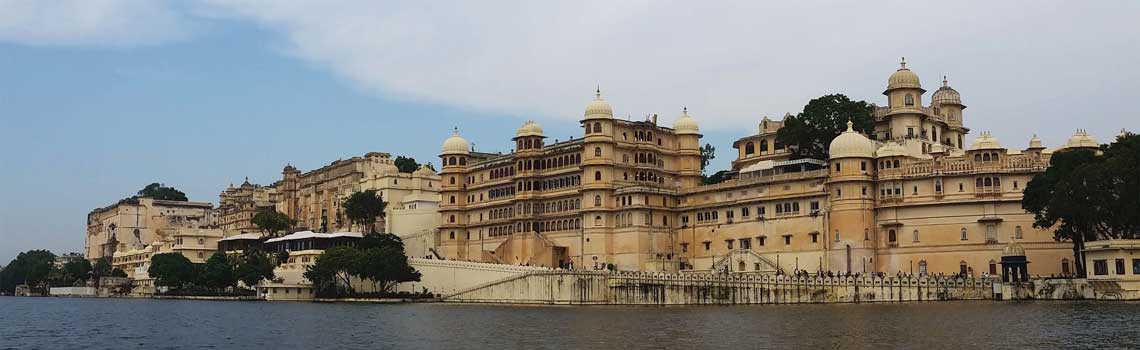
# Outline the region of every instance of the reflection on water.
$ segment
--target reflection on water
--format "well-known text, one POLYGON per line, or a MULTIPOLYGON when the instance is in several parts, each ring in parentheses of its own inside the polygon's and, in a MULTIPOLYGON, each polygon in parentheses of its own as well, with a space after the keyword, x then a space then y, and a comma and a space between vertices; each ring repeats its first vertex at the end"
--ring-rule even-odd
POLYGON ((0 297, 0 348, 273 348, 448 349, 573 349, 832 348, 924 348, 945 349, 978 348, 1140 348, 1140 332, 1133 322, 1140 313, 1140 304, 1097 302, 938 302, 932 303, 655 307, 586 306, 502 306, 438 304, 336 304, 111 299, 26 298, 0 297))

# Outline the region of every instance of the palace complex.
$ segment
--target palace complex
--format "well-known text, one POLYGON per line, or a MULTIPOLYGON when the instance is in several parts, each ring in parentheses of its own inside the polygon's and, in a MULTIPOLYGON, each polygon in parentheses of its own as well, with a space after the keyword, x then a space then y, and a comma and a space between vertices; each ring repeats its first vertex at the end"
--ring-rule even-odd
MULTIPOLYGON (((652 271, 705 271, 755 273, 806 271, 999 274, 1004 249, 1024 253, 1034 274, 1068 275, 1074 271, 1071 243, 1054 241, 1052 232, 1032 228, 1033 216, 1021 209, 1022 189, 1032 177, 1048 168, 1051 152, 1035 137, 1022 146, 1007 146, 985 131, 967 145, 963 98, 946 81, 928 98, 918 76, 903 63, 887 80, 885 106, 873 108, 874 134, 861 134, 850 128, 829 144, 829 159, 791 159, 789 151, 774 137, 784 123, 763 118, 756 133, 737 140, 729 181, 701 186, 700 131, 696 119, 685 109, 669 128, 658 123, 656 115, 641 121, 615 119, 612 108, 599 91, 580 119, 582 138, 548 144, 539 124, 527 121, 514 135, 515 150, 508 154, 475 153, 457 130, 444 141, 441 153, 439 251, 447 259, 513 264, 652 271)), ((1081 130, 1060 148, 1097 148, 1098 142, 1081 130)))

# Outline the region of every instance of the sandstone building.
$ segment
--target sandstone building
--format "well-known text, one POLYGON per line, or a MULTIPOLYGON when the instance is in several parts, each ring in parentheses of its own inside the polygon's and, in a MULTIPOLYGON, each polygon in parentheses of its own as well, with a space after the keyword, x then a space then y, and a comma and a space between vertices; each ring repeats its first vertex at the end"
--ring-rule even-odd
MULTIPOLYGON (((887 105, 873 109, 874 134, 864 135, 849 129, 829 144, 830 159, 790 159, 787 149, 774 138, 783 121, 761 120, 756 134, 736 140, 731 179, 715 185, 700 185, 700 131, 695 118, 684 109, 670 128, 658 124, 655 116, 643 121, 615 120, 611 105, 598 94, 587 106, 581 122, 582 138, 548 144, 538 123, 527 122, 514 133, 515 151, 503 155, 474 152, 458 131, 444 141, 441 154, 440 252, 447 258, 498 263, 621 269, 659 271, 696 270, 745 273, 814 271, 906 273, 998 274, 1003 248, 1015 242, 1025 250, 1033 274, 1068 274, 1074 272, 1070 243, 1053 241, 1051 232, 1032 228, 1032 216, 1020 209, 1021 192, 1032 176, 1047 169, 1051 152, 1036 137, 1021 147, 1007 147, 984 131, 967 144, 963 99, 944 79, 927 104, 919 77, 903 63, 887 80, 887 105)), ((1082 130, 1061 148, 1096 147, 1097 142, 1082 130)))
POLYGON ((141 249, 156 241, 164 239, 164 233, 179 229, 197 229, 216 228, 218 220, 212 204, 200 202, 157 200, 145 197, 124 199, 110 206, 95 209, 88 214, 84 253, 86 258, 93 261, 103 257, 112 257, 115 252, 123 252, 134 249, 141 249))
POLYGON ((276 204, 279 200, 280 193, 275 186, 262 186, 250 183, 247 178, 239 187, 235 187, 231 184, 228 188, 219 194, 219 205, 216 209, 220 228, 229 232, 245 233, 250 232, 259 232, 257 226, 252 223, 252 219, 259 211, 276 210, 276 204))

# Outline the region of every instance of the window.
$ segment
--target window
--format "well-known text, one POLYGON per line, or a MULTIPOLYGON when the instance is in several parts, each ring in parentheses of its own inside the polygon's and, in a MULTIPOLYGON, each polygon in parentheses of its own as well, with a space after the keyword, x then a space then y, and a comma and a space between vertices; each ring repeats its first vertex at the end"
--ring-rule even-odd
POLYGON ((811 234, 810 232, 811 242, 814 243, 818 243, 818 239, 819 233, 817 232, 812 232, 811 234))
POLYGON ((1107 260, 1094 260, 1093 265, 1094 275, 1107 275, 1108 273, 1107 260))
POLYGON ((904 98, 904 104, 907 106, 914 106, 914 104, 915 104, 913 95, 909 94, 906 94, 904 98))
POLYGON ((1133 273, 1133 274, 1137 274, 1140 275, 1140 259, 1132 259, 1133 273))
POLYGON ((751 249, 751 239, 745 238, 743 239, 739 239, 739 245, 740 249, 751 249))
POLYGON ((748 142, 745 146, 745 155, 750 155, 754 153, 755 153, 754 145, 752 142, 748 142))
POLYGON ((893 242, 897 242, 897 235, 895 230, 892 229, 888 231, 888 242, 895 243, 893 242))
POLYGON ((765 246, 766 242, 766 236, 760 236, 758 237, 757 238, 757 245, 760 246, 765 246))
POLYGON ((1015 239, 1023 239, 1023 235, 1022 228, 1021 226, 1016 226, 1015 229, 1015 239))
POLYGON ((688 243, 681 243, 682 252, 688 252, 688 243))
POLYGON ((1125 269, 1125 259, 1121 258, 1117 258, 1116 260, 1115 258, 1115 274, 1118 275, 1122 275, 1126 274, 1125 269))
POLYGON ((864 240, 869 240, 869 229, 864 228, 864 240))
POLYGON ((868 162, 864 161, 862 162, 861 163, 861 171, 866 172, 867 170, 867 163, 868 162))
POLYGON ((726 239, 728 240, 725 240, 727 249, 730 250, 734 249, 733 248, 733 244, 734 240, 730 239, 726 239))
POLYGON ((922 259, 919 263, 919 275, 923 275, 927 274, 928 269, 928 265, 926 261, 922 259))
POLYGON ((703 242, 705 252, 711 250, 711 243, 712 242, 707 241, 703 242))
POLYGON ((596 133, 600 133, 602 129, 601 130, 601 125, 599 122, 595 122, 593 126, 593 132, 596 133))
POLYGON ((840 232, 837 230, 834 235, 835 237, 835 242, 840 242, 840 232))
POLYGON ((594 152, 595 157, 600 157, 602 154, 602 149, 599 147, 595 147, 594 152))
POLYGON ((841 171, 841 163, 836 162, 835 166, 835 170, 837 173, 841 171))
POLYGON ((960 240, 964 241, 968 239, 967 235, 967 231, 966 228, 961 228, 960 235, 960 240))
POLYGON ((790 235, 785 235, 783 236, 784 240, 784 244, 786 245, 790 245, 792 236, 790 235))
POLYGON ((913 242, 919 242, 920 240, 919 230, 914 230, 913 233, 913 242))

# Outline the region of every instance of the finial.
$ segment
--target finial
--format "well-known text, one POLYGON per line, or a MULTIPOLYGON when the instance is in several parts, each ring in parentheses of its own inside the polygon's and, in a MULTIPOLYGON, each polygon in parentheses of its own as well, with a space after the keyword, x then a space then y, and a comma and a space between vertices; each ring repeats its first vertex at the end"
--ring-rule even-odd
POLYGON ((453 126, 453 134, 454 136, 458 136, 459 135, 458 128, 456 125, 454 128, 453 126))
POLYGON ((683 115, 687 115, 687 106, 683 106, 683 115))
POLYGON ((847 126, 847 132, 854 132, 853 127, 853 123, 849 118, 846 124, 847 126))
POLYGON ((596 86, 596 99, 600 100, 601 99, 600 90, 600 84, 596 86))
POLYGON ((943 78, 943 82, 942 80, 943 85, 941 86, 945 87, 948 87, 948 81, 947 76, 944 75, 943 78))
POLYGON ((906 69, 906 64, 905 57, 902 57, 900 62, 901 68, 899 69, 906 69))

